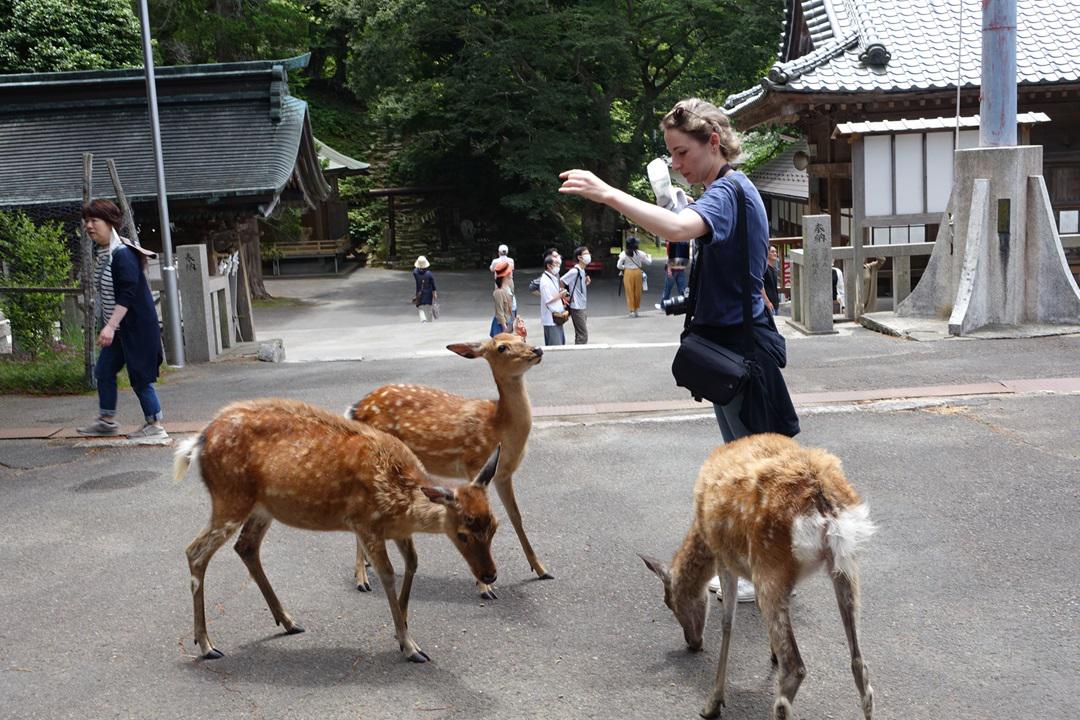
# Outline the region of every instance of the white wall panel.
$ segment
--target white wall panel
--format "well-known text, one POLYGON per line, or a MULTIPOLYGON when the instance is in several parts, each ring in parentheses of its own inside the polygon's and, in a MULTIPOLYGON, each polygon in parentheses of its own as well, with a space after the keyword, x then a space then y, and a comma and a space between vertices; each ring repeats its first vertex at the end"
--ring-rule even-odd
POLYGON ((864 139, 864 182, 865 214, 869 216, 892 214, 893 173, 892 160, 892 137, 888 135, 869 136, 864 139))
POLYGON ((924 213, 924 171, 922 141, 923 135, 919 133, 895 135, 895 154, 896 214, 924 213))
POLYGON ((953 177, 954 154, 953 150, 954 138, 951 132, 937 132, 926 134, 927 180, 927 205, 926 212, 944 212, 951 192, 953 177))
POLYGON ((979 130, 964 130, 959 133, 959 143, 958 145, 960 149, 975 148, 979 147, 979 130))

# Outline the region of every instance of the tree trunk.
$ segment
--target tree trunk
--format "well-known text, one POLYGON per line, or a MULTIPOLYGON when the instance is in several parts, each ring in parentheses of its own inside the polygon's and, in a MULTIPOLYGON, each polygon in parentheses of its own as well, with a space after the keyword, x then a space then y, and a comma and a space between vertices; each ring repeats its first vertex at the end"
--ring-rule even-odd
POLYGON ((249 293, 252 299, 266 299, 271 297, 264 285, 262 271, 261 251, 258 222, 254 217, 238 222, 238 234, 240 242, 240 250, 246 267, 249 293))

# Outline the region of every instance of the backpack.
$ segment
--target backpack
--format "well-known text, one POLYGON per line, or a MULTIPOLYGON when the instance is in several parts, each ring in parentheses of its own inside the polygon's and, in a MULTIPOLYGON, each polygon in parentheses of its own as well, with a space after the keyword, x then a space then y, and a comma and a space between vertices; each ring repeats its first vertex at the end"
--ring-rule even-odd
POLYGON ((542 275, 537 277, 530 281, 528 288, 529 292, 536 296, 540 296, 540 286, 542 275))

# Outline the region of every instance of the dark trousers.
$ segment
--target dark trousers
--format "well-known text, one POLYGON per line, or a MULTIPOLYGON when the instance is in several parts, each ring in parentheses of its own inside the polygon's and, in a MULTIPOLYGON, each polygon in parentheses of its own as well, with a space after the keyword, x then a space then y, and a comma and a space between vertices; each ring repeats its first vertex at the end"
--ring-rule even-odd
POLYGON ((580 309, 570 308, 569 310, 575 333, 575 345, 582 345, 587 344, 588 340, 587 321, 587 309, 580 309))

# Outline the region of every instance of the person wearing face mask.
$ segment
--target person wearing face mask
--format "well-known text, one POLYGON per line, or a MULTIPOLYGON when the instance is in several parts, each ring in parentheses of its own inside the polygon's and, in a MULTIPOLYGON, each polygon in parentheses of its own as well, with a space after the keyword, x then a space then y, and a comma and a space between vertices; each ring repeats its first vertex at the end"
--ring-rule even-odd
POLYGON ((565 307, 566 291, 561 288, 558 271, 562 263, 561 257, 555 253, 547 253, 544 258, 544 271, 540 278, 540 319, 544 334, 545 346, 560 345, 565 345, 565 337, 563 324, 569 316, 565 307))
MULTIPOLYGON (((769 242, 767 216, 759 192, 745 175, 734 170, 729 163, 739 154, 740 142, 725 114, 712 104, 694 97, 678 102, 663 118, 660 125, 671 159, 671 167, 691 183, 704 187, 697 200, 677 213, 634 197, 603 182, 590 171, 575 169, 560 173, 562 193, 578 195, 610 207, 653 234, 677 243, 695 240, 698 251, 691 273, 691 300, 685 332, 693 333, 745 356, 751 349, 761 371, 761 387, 766 387, 771 408, 752 407, 755 411, 769 410, 768 428, 754 428, 759 432, 778 432, 792 437, 799 432, 798 419, 779 368, 784 359, 777 350, 775 325, 765 309, 762 291, 769 242), (744 348, 743 311, 744 287, 748 284, 751 301, 751 348, 744 348), (737 185, 742 192, 749 271, 736 232, 739 210, 737 185), (693 287, 696 273, 698 288, 693 287)), ((725 444, 751 434, 742 417, 756 417, 742 412, 746 388, 724 405, 713 405, 725 444)), ((753 599, 753 586, 740 580, 739 601, 753 599)))
POLYGON ((588 343, 587 318, 587 287, 592 282, 586 271, 587 266, 591 263, 591 255, 588 248, 582 245, 574 250, 576 264, 561 277, 562 284, 569 290, 569 312, 574 328, 576 345, 583 345, 588 343))

